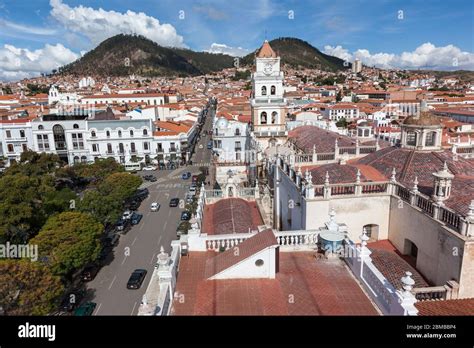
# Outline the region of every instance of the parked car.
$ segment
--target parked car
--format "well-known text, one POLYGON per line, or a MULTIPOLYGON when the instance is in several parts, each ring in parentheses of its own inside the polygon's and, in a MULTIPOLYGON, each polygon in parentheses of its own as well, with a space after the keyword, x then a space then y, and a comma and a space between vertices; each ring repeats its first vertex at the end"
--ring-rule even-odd
POLYGON ((122 219, 125 220, 129 220, 133 213, 132 211, 128 210, 124 212, 122 216, 122 219))
POLYGON ((189 172, 185 172, 181 174, 183 175, 181 176, 183 180, 186 180, 190 178, 191 177, 191 173, 189 172))
POLYGON ((133 225, 137 225, 141 220, 143 216, 144 215, 134 212, 130 219, 131 220, 131 224, 133 225))
POLYGON ((86 302, 80 306, 74 311, 74 315, 77 316, 91 316, 95 309, 97 305, 95 302, 86 302))
POLYGON ((60 308, 61 310, 67 312, 71 312, 75 310, 78 306, 81 301, 85 296, 85 291, 81 290, 74 290, 70 292, 66 294, 66 295, 61 303, 61 307, 60 308))
POLYGON ((212 141, 209 141, 207 145, 207 149, 212 149, 213 147, 212 141))
POLYGON ((194 200, 194 195, 189 193, 186 196, 186 203, 192 203, 194 200))
POLYGON ((153 202, 150 207, 150 210, 154 212, 155 212, 159 211, 160 207, 160 204, 156 202, 153 202))
POLYGON ((151 182, 156 182, 157 180, 158 179, 154 176, 153 176, 148 180, 151 182))
POLYGON ((85 282, 92 281, 95 277, 97 274, 99 270, 99 267, 96 265, 88 265, 83 271, 81 275, 81 279, 85 282))
POLYGON ((180 199, 178 198, 173 198, 170 200, 169 207, 177 207, 179 205, 180 199))
POLYGON ((150 166, 146 166, 141 169, 144 171, 155 171, 157 168, 154 166, 148 165, 150 166))
POLYGON ((183 211, 181 214, 181 221, 189 221, 191 218, 191 213, 188 211, 183 211))
POLYGON ((144 175, 143 178, 145 181, 148 181, 154 176, 150 174, 146 174, 148 175, 144 175))
POLYGON ((110 234, 107 238, 106 236, 105 242, 107 245, 114 246, 118 244, 120 237, 120 235, 116 233, 111 235, 110 234))
POLYGON ((203 147, 203 145, 201 143, 199 146, 199 149, 202 149, 203 147))
POLYGON ((133 210, 134 211, 138 209, 141 203, 141 201, 139 200, 133 200, 128 206, 129 210, 133 210))
POLYGON ((130 289, 139 289, 142 284, 144 279, 145 279, 147 272, 146 270, 142 269, 137 269, 132 272, 132 273, 127 283, 127 288, 130 289))
POLYGON ((123 220, 125 219, 121 219, 116 223, 115 227, 116 231, 122 232, 127 230, 128 226, 129 228, 130 221, 129 219, 123 220))

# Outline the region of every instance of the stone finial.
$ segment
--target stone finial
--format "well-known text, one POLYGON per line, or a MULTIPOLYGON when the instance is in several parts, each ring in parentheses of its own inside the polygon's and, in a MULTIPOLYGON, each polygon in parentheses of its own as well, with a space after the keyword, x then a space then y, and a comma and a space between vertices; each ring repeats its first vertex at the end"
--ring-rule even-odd
POLYGON ((359 167, 357 170, 356 179, 356 183, 359 184, 361 180, 361 173, 359 167))
POLYGON ((449 171, 448 166, 446 161, 444 161, 443 167, 442 171, 444 172, 448 172, 449 171))
POLYGON ((413 183, 413 192, 418 192, 418 180, 417 176, 416 176, 413 183))
POLYGON ((316 151, 316 148, 314 143, 313 145, 313 153, 317 152, 316 151))
POLYGON ((305 181, 308 182, 309 182, 309 172, 306 168, 305 175, 305 181))
POLYGON ((330 181, 329 183, 329 175, 328 171, 326 171, 325 180, 324 184, 327 185, 329 185, 330 181))
POLYGON ((468 217, 474 219, 474 199, 472 200, 471 201, 469 207, 468 217))
POLYGON ((405 276, 401 278, 401 281, 403 285, 403 289, 404 289, 406 293, 411 293, 411 289, 412 290, 415 283, 414 279, 412 277, 412 273, 408 271, 406 273, 405 271, 405 276))
POLYGON ((395 167, 394 167, 391 174, 390 181, 392 182, 396 182, 396 172, 395 167))
POLYGON ((334 208, 332 208, 329 214, 330 220, 330 222, 335 222, 336 212, 334 208))
POLYGON ((338 140, 336 137, 335 142, 335 146, 337 149, 338 145, 338 140))
POLYGON ((362 234, 358 237, 360 238, 362 247, 365 248, 367 244, 367 241, 371 238, 367 236, 367 231, 365 227, 364 226, 362 234))

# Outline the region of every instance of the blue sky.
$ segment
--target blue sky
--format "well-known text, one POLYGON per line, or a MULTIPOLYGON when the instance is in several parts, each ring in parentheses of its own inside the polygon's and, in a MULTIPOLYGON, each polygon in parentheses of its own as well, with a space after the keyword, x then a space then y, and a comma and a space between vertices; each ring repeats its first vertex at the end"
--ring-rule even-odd
MULTIPOLYGON (((142 33, 161 44, 183 46, 196 50, 209 50, 243 54, 257 48, 266 37, 270 39, 282 36, 298 37, 309 42, 321 50, 347 59, 360 58, 368 64, 418 66, 451 68, 451 61, 457 60, 453 67, 471 68, 474 63, 471 54, 474 50, 474 1, 458 0, 414 0, 410 1, 394 0, 313 0, 309 1, 243 0, 239 1, 209 0, 43 0, 27 1, 0 0, 0 59, 4 45, 10 47, 3 55, 15 60, 24 69, 35 69, 34 64, 23 64, 24 57, 33 61, 39 55, 45 55, 45 45, 51 45, 70 58, 92 48, 106 36, 125 31, 142 33), (445 59, 435 58, 441 54, 445 59), (25 49, 21 53, 14 49, 25 49)), ((0 63, 0 70, 15 70, 0 63)), ((49 67, 44 62, 37 69, 49 67)), ((56 59, 55 64, 64 62, 60 59, 56 59)))

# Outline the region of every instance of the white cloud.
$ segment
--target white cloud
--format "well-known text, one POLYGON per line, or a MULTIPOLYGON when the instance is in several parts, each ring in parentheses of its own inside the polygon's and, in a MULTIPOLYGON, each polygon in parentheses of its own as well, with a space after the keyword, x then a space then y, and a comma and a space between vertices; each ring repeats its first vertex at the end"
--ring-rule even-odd
POLYGON ((71 7, 59 0, 50 0, 51 10, 51 15, 67 29, 73 32, 82 34, 88 38, 93 44, 97 44, 110 37, 122 33, 130 34, 133 33, 142 35, 159 44, 164 46, 177 47, 185 47, 182 36, 178 35, 173 25, 160 23, 158 19, 147 15, 142 12, 137 13, 129 10, 125 13, 113 11, 107 11, 101 8, 97 9, 81 6, 71 7))
POLYGON ((209 49, 205 52, 216 53, 221 53, 236 57, 242 57, 250 53, 250 50, 240 47, 234 47, 228 46, 224 44, 213 43, 209 49))
POLYGON ((5 29, 9 29, 15 32, 17 32, 36 35, 52 35, 56 34, 56 30, 48 28, 36 27, 24 25, 12 22, 2 19, 0 19, 0 27, 2 27, 5 29))
POLYGON ((474 53, 465 52, 453 45, 438 47, 428 42, 421 45, 411 52, 402 52, 400 55, 388 53, 378 53, 372 54, 366 49, 359 49, 351 54, 348 50, 340 46, 325 46, 323 52, 351 62, 356 58, 360 59, 362 63, 368 66, 375 66, 381 68, 423 69, 446 70, 457 70, 461 69, 474 70, 474 53))
POLYGON ((0 80, 15 80, 40 75, 41 72, 49 73, 54 69, 69 63, 79 58, 79 55, 60 44, 53 45, 47 44, 42 48, 34 50, 19 48, 12 45, 5 44, 0 50, 0 80))

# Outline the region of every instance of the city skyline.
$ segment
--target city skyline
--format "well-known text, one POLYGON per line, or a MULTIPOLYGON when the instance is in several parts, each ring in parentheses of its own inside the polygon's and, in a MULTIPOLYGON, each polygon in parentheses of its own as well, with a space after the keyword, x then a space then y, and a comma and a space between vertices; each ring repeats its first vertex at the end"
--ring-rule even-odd
POLYGON ((329 4, 319 1, 303 4, 292 1, 260 1, 235 6, 216 1, 180 2, 164 1, 137 3, 126 1, 88 1, 51 0, 32 3, 0 1, 0 24, 3 34, 0 40, 0 80, 13 80, 35 76, 40 72, 49 72, 59 66, 72 62, 107 38, 120 33, 134 33, 142 35, 164 46, 184 47, 194 50, 242 56, 255 50, 265 38, 296 37, 305 40, 325 53, 350 61, 359 58, 364 64, 384 68, 429 69, 447 70, 474 69, 472 26, 472 5, 461 1, 446 3, 439 1, 409 3, 405 1, 369 3, 365 1, 351 2, 339 1, 329 4), (433 25, 433 21, 444 23, 456 23, 456 26, 444 25, 433 25))

